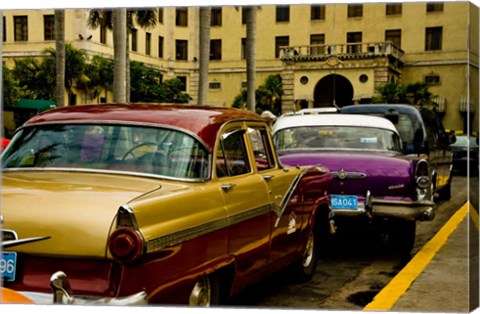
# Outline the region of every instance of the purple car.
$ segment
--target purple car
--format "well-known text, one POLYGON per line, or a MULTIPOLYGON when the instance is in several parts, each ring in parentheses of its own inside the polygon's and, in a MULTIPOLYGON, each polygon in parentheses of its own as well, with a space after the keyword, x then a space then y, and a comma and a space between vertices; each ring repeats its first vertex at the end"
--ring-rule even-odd
POLYGON ((330 169, 334 180, 331 190, 330 201, 335 223, 338 228, 365 223, 373 228, 376 234, 392 248, 402 253, 411 251, 415 242, 416 230, 416 221, 428 221, 434 218, 434 202, 428 161, 413 155, 404 155, 402 151, 402 142, 394 125, 387 119, 373 116, 327 113, 329 114, 301 113, 287 114, 278 118, 273 128, 275 146, 283 164, 296 166, 305 165, 322 164, 330 169))

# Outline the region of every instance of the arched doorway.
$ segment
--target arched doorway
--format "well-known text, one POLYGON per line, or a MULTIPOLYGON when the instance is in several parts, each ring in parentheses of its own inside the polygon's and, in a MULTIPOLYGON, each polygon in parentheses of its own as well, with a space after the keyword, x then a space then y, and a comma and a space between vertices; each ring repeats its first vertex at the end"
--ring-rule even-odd
POLYGON ((314 107, 331 107, 335 105, 341 107, 353 104, 353 87, 348 79, 341 75, 335 74, 331 74, 319 80, 315 87, 314 92, 314 107))

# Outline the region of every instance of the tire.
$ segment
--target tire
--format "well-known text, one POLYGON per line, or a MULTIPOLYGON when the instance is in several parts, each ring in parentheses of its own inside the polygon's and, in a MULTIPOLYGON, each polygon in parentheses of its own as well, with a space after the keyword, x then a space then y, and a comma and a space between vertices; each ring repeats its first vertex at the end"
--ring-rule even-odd
POLYGON ((452 178, 450 175, 450 178, 448 182, 439 192, 439 200, 450 200, 451 198, 451 182, 452 178))
POLYGON ((318 260, 319 240, 315 229, 312 229, 309 233, 308 239, 302 255, 301 259, 293 264, 293 268, 292 277, 295 281, 300 282, 304 282, 308 281, 312 278, 315 273, 316 268, 318 260))
POLYGON ((392 224, 392 229, 390 233, 390 241, 389 245, 392 250, 401 254, 409 254, 412 250, 414 246, 416 237, 416 221, 402 221, 397 221, 392 224))
POLYGON ((218 278, 214 275, 204 275, 198 279, 193 288, 190 295, 189 300, 189 305, 199 307, 208 307, 214 305, 219 305, 220 297, 220 287, 218 278))

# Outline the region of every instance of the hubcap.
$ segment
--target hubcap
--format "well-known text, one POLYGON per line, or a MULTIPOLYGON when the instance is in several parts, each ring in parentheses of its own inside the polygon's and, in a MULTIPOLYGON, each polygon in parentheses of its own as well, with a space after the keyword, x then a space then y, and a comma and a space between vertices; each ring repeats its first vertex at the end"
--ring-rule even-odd
POLYGON ((307 268, 311 263, 313 258, 314 251, 314 238, 312 233, 310 233, 309 239, 305 250, 303 263, 303 267, 307 268))
POLYGON ((191 292, 189 300, 189 304, 193 306, 208 306, 210 305, 211 295, 211 290, 210 283, 208 277, 202 277, 195 285, 191 292))

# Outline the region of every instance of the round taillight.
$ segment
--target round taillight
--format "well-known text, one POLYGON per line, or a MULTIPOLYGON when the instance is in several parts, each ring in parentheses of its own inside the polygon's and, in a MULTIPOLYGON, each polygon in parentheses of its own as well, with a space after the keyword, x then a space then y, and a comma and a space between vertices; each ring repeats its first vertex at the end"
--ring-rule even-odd
POLYGON ((143 251, 143 240, 139 233, 135 230, 130 228, 119 228, 113 232, 109 239, 108 243, 108 247, 111 254, 113 258, 120 262, 125 263, 129 263, 133 262, 138 259, 142 255, 143 251))

